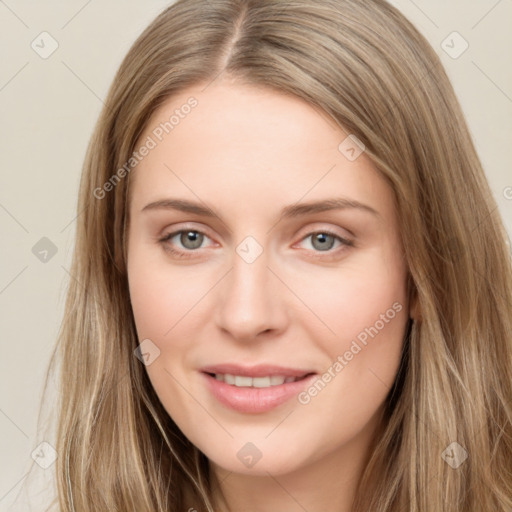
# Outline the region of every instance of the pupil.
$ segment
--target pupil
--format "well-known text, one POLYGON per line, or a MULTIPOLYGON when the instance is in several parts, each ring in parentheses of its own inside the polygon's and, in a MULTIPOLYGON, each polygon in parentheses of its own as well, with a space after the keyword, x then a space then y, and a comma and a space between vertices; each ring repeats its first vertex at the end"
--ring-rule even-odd
POLYGON ((332 244, 330 246, 326 247, 325 243, 327 239, 328 238, 332 236, 325 233, 318 233, 315 238, 315 241, 320 242, 320 249, 327 249, 331 248, 332 244))
POLYGON ((198 232, 190 231, 185 233, 185 237, 184 242, 182 239, 182 242, 185 247, 193 249, 199 247, 201 244, 200 236, 198 232), (191 243, 191 246, 187 245, 191 243), (199 239, 199 243, 197 243, 198 241, 199 239))

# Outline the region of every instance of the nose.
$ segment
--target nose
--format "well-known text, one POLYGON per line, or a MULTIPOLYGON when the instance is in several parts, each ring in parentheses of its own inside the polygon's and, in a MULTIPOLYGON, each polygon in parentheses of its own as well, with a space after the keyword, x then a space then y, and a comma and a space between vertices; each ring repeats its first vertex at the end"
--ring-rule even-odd
POLYGON ((233 259, 233 266, 222 281, 216 310, 217 326, 234 339, 242 341, 256 340, 259 335, 282 332, 286 327, 288 320, 286 312, 289 309, 285 306, 286 296, 286 288, 270 267, 265 250, 256 260, 250 263, 246 261, 235 252, 233 259))

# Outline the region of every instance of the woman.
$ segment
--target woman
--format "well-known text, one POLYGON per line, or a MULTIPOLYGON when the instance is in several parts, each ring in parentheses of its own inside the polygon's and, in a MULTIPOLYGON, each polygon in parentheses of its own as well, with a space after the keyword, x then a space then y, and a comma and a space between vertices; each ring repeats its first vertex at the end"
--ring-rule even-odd
POLYGON ((58 506, 61 511, 295 510, 370 511, 504 511, 512 509, 512 273, 506 234, 456 98, 437 55, 415 28, 394 8, 382 0, 251 1, 247 0, 179 0, 158 16, 133 45, 115 77, 86 156, 80 189, 75 250, 65 315, 55 356, 62 364, 57 453, 58 506))

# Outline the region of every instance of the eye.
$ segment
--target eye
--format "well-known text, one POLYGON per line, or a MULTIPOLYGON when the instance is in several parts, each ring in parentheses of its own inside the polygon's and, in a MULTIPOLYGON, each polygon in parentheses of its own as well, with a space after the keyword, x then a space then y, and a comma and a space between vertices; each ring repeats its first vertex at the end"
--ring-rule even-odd
MULTIPOLYGON (((205 239, 210 239, 207 235, 200 231, 192 229, 183 229, 167 234, 158 241, 163 245, 165 250, 169 252, 178 258, 184 258, 193 257, 195 252, 200 249, 205 239), (177 242, 182 248, 175 249, 177 242)), ((310 233, 300 241, 303 242, 311 238, 311 245, 316 253, 325 253, 334 254, 342 250, 348 246, 354 246, 353 242, 341 236, 327 230, 323 230, 310 233), (335 245, 338 241, 338 249, 333 251, 331 250, 335 245)))
POLYGON ((194 251, 200 248, 205 238, 209 238, 205 234, 197 230, 189 229, 182 229, 184 230, 175 231, 164 236, 164 237, 158 241, 163 244, 165 249, 166 250, 179 258, 186 258, 191 256, 194 251), (171 242, 175 237, 179 243, 185 250, 175 249, 176 242, 171 242))
POLYGON ((342 250, 347 246, 354 246, 353 242, 334 233, 326 230, 320 231, 312 232, 302 239, 302 242, 306 240, 311 239, 311 245, 316 252, 324 252, 337 253, 339 250, 330 251, 334 246, 337 240, 339 243, 338 247, 342 250))

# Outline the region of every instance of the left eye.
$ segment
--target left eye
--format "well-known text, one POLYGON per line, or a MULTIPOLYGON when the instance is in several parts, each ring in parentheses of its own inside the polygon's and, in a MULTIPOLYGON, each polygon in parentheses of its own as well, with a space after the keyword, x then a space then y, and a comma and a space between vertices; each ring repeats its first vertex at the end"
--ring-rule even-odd
POLYGON ((318 232, 311 233, 302 239, 302 241, 306 240, 311 238, 311 244, 313 248, 320 252, 325 252, 330 251, 333 247, 336 241, 340 242, 340 245, 353 245, 350 241, 333 233, 326 231, 320 231, 318 232))

